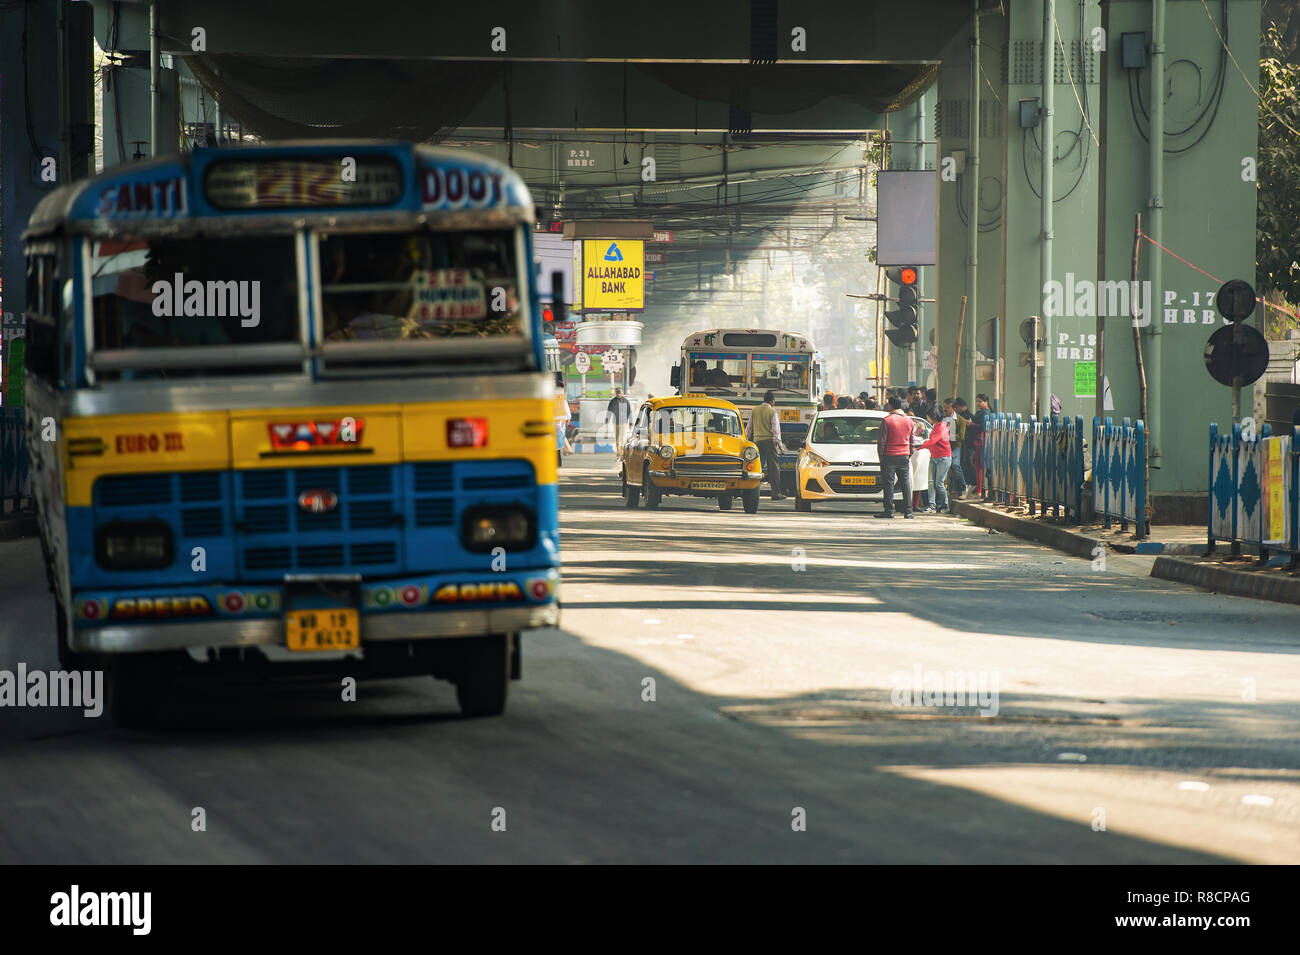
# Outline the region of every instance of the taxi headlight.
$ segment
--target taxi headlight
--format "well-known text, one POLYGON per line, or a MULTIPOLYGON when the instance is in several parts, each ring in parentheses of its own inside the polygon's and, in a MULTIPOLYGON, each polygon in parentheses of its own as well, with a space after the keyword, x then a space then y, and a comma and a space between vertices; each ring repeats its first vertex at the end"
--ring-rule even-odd
POLYGON ((816 467, 825 467, 830 466, 830 462, 822 456, 811 450, 807 450, 807 460, 810 465, 816 467))
POLYGON ((751 446, 745 448, 741 455, 746 462, 752 462, 759 457, 758 448, 751 446))
POLYGON ((669 445, 663 445, 658 448, 656 453, 662 458, 666 460, 670 460, 674 456, 675 452, 673 447, 669 445))

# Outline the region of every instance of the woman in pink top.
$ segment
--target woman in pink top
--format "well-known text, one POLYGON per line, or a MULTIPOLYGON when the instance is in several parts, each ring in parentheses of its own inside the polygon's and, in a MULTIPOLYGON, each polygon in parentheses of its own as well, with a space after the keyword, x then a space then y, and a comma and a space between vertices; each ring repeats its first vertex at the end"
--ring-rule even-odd
POLYGON ((930 498, 929 506, 925 510, 930 513, 949 511, 950 507, 944 482, 952 460, 952 453, 947 426, 943 423, 941 410, 931 407, 927 412, 927 417, 931 424, 930 436, 918 447, 930 450, 930 479, 927 494, 930 498))

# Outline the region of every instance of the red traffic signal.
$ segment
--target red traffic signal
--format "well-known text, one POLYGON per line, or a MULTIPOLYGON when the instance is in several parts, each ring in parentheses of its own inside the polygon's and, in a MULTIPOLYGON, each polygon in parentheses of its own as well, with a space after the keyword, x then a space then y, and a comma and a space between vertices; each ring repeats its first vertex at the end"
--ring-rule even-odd
POLYGON ((543 307, 542 314, 544 322, 552 322, 555 318, 554 312, 551 306, 547 305, 543 307))
POLYGON ((918 280, 918 271, 916 267, 900 267, 886 269, 885 273, 887 278, 891 283, 904 287, 908 287, 915 286, 918 280))

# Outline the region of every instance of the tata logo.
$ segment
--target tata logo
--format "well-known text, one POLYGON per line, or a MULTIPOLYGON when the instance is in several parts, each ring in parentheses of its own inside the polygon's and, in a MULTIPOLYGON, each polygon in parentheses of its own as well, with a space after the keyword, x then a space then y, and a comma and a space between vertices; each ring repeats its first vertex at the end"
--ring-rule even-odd
POLYGON ((267 425, 271 444, 274 450, 308 450, 320 448, 356 446, 360 444, 365 423, 362 419, 346 417, 337 420, 285 422, 274 422, 267 425))
POLYGON ((297 500, 300 508, 309 513, 318 514, 332 511, 338 506, 338 497, 334 492, 328 489, 312 489, 303 492, 299 495, 297 500))

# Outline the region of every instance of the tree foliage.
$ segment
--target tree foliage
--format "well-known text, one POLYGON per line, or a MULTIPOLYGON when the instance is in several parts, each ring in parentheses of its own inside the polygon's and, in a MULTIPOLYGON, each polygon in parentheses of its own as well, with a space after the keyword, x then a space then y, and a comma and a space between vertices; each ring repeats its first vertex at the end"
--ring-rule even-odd
MULTIPOLYGON (((1261 97, 1258 162, 1257 247, 1257 283, 1260 294, 1271 301, 1300 302, 1300 137, 1291 130, 1300 128, 1300 63, 1296 63, 1295 44, 1300 32, 1299 14, 1289 15, 1288 27, 1295 27, 1287 33, 1273 23, 1266 34, 1263 49, 1268 55, 1260 61, 1261 97)), ((1270 311, 1270 318, 1276 318, 1278 313, 1270 311)))

